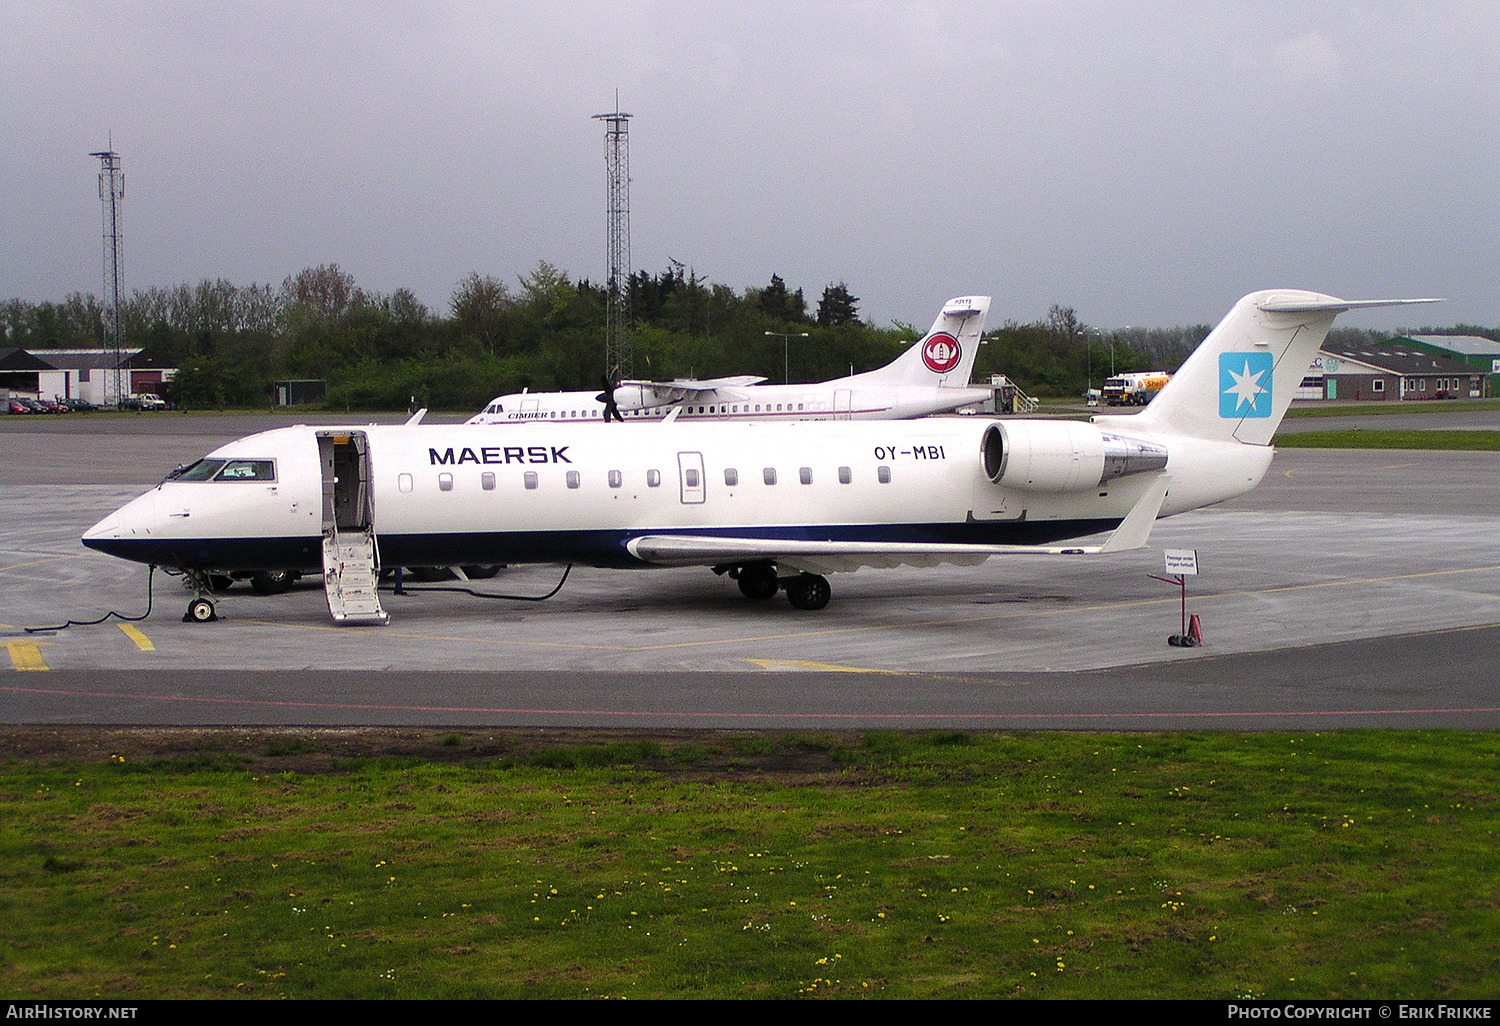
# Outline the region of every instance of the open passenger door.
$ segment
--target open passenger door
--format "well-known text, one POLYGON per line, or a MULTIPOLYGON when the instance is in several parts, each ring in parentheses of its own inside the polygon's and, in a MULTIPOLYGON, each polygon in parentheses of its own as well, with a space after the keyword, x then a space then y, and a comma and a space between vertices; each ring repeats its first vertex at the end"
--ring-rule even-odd
POLYGON ((379 553, 373 526, 373 497, 367 437, 363 431, 318 431, 317 435, 322 479, 323 570, 325 593, 331 616, 339 624, 386 624, 389 619, 378 598, 379 553))

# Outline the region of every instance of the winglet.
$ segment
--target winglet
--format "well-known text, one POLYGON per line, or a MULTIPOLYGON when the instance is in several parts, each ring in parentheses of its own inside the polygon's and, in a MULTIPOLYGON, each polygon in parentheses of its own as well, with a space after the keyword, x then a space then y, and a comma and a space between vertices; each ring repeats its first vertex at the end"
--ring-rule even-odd
POLYGON ((1126 517, 1100 548, 1099 552, 1112 552, 1143 547, 1147 541, 1168 490, 1168 479, 1166 474, 1160 474, 1150 484, 1126 517))
POLYGON ((414 413, 405 421, 403 426, 416 426, 421 422, 428 410, 427 408, 421 408, 414 413))

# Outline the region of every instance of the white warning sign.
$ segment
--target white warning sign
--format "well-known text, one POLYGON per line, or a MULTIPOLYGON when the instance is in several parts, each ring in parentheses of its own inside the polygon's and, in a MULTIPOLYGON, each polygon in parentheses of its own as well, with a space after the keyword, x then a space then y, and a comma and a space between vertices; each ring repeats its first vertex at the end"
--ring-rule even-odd
POLYGON ((1195 550, 1171 549, 1165 549, 1164 552, 1166 572, 1183 576, 1198 574, 1197 554, 1195 550))

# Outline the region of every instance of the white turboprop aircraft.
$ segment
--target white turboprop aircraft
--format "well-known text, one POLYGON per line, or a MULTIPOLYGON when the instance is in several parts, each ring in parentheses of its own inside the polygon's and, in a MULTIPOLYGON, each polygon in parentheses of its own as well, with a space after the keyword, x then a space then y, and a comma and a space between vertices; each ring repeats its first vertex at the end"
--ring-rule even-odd
POLYGON ((623 420, 661 420, 676 410, 678 419, 752 421, 907 419, 952 410, 993 398, 993 389, 968 387, 990 302, 988 295, 950 298, 928 333, 893 362, 876 370, 819 383, 792 385, 764 385, 764 377, 746 376, 705 380, 681 379, 668 382, 625 380, 603 392, 526 392, 495 397, 469 424, 518 424, 536 422, 601 422, 613 417, 623 420))
POLYGON ((704 424, 648 423, 611 432, 584 425, 291 427, 264 432, 227 444, 104 519, 82 536, 85 545, 123 558, 180 570, 200 588, 188 618, 214 620, 206 577, 228 570, 321 572, 335 621, 385 622, 375 587, 381 560, 395 566, 573 562, 603 567, 708 566, 735 579, 746 596, 764 600, 783 588, 797 608, 818 609, 829 601, 828 572, 904 564, 973 563, 1010 552, 1090 553, 1143 546, 1155 519, 1233 498, 1255 487, 1272 461, 1271 437, 1336 315, 1344 310, 1430 300, 1352 302, 1304 291, 1270 290, 1242 298, 1143 413, 1082 422, 977 418, 862 423, 704 424), (1059 544, 1112 531, 1100 545, 1059 544))

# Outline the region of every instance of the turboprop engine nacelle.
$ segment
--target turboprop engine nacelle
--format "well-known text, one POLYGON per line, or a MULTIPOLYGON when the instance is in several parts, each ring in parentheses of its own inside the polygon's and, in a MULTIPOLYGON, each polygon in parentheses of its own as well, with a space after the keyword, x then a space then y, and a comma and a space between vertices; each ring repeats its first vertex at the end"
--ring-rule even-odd
POLYGON ((624 383, 614 388, 614 399, 617 408, 623 410, 637 410, 662 405, 653 392, 638 384, 624 383))
POLYGON ((1092 488, 1110 480, 1132 474, 1165 469, 1169 457, 1166 447, 1104 431, 1093 424, 1067 421, 1007 421, 991 425, 984 434, 982 449, 984 473, 992 482, 1019 490, 1049 492, 1071 492, 1092 488))

